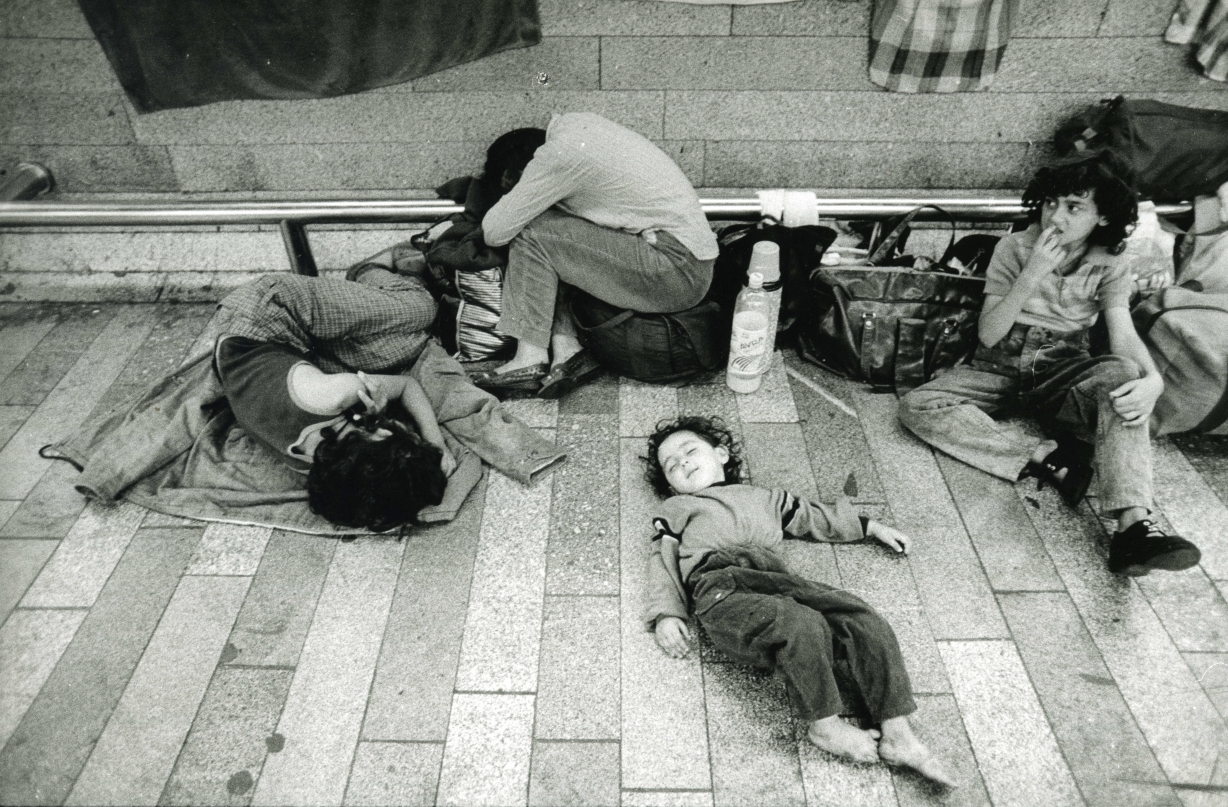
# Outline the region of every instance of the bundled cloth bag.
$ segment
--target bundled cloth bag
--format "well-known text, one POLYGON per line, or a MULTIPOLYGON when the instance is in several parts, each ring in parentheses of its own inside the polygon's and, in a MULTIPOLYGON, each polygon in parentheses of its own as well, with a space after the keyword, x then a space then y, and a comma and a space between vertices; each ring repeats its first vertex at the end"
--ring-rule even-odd
POLYGON ((1106 149, 1114 153, 1133 169, 1139 194, 1158 202, 1188 201, 1200 195, 1214 195, 1221 184, 1228 181, 1228 111, 1186 107, 1144 99, 1128 99, 1118 96, 1089 107, 1059 127, 1053 140, 1059 156, 1068 156, 1081 151, 1106 149))
POLYGON ((990 86, 1003 56, 1010 36, 1011 13, 1017 0, 875 0, 869 42, 869 77, 874 83, 893 91, 914 93, 972 91, 986 89, 990 86))

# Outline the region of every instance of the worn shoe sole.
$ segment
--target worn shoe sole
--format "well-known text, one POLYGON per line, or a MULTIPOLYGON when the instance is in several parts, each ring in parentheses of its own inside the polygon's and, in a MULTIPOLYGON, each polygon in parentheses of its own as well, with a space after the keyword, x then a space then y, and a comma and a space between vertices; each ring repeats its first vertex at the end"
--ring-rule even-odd
POLYGON ((1146 576, 1151 570, 1178 571, 1190 568, 1198 564, 1201 558, 1201 551, 1195 547, 1183 547, 1155 555, 1145 560, 1133 563, 1119 570, 1110 570, 1116 573, 1134 577, 1146 576))

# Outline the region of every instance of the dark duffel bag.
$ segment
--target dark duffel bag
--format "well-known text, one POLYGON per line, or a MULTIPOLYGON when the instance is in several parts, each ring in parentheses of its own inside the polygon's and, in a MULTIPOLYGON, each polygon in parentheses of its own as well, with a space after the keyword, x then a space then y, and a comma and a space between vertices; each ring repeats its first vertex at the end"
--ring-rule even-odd
POLYGON ((1058 155, 1069 156, 1085 150, 1108 149, 1133 168, 1138 189, 1142 196, 1161 202, 1188 201, 1199 195, 1212 195, 1228 178, 1228 111, 1186 107, 1144 99, 1128 99, 1118 96, 1093 105, 1061 126, 1055 134, 1054 141, 1058 155))
POLYGON ((931 379, 937 371, 965 361, 974 352, 977 341, 977 325, 984 295, 984 278, 964 276, 891 267, 849 266, 821 268, 812 279, 812 293, 816 303, 815 317, 798 321, 794 330, 800 355, 816 364, 845 377, 866 382, 879 389, 903 393, 931 379))
POLYGON ((570 305, 580 341, 607 370, 641 381, 664 384, 685 384, 700 375, 723 367, 728 355, 729 341, 729 316, 715 300, 707 299, 695 307, 681 312, 664 314, 646 314, 618 308, 576 288, 571 298, 570 305))

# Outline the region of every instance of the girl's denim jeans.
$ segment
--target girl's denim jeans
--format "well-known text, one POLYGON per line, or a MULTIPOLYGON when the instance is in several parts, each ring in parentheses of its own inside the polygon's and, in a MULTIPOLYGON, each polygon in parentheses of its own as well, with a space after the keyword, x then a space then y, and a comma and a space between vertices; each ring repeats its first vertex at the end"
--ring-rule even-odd
POLYGON ((1113 408, 1108 393, 1142 374, 1135 362, 1116 355, 1090 356, 1087 331, 1061 334, 1043 328, 1016 324, 1007 336, 992 348, 979 347, 971 364, 958 366, 902 397, 899 412, 902 423, 925 442, 981 470, 1010 481, 1016 481, 1040 442, 1010 423, 999 422, 991 416, 1025 415, 1036 418, 1049 435, 1064 433, 1095 443, 1095 463, 1099 481, 1100 508, 1107 515, 1129 507, 1152 507, 1152 482, 1150 438, 1148 426, 1126 427, 1113 408))

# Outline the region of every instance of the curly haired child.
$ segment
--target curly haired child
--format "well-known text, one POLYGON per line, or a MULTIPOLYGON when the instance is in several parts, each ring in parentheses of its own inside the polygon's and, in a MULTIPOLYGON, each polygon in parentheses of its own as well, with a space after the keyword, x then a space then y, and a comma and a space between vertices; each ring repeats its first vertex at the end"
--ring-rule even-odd
POLYGON ((658 424, 648 441, 647 479, 666 500, 655 510, 653 547, 649 557, 649 604, 644 618, 662 650, 676 659, 687 654, 690 636, 686 621, 689 602, 716 647, 737 661, 772 670, 784 681, 797 713, 809 723, 807 736, 815 745, 835 755, 858 762, 883 762, 912 768, 940 784, 954 785, 945 767, 913 733, 906 716, 917 709, 898 644, 890 626, 866 603, 848 592, 792 575, 777 552, 785 535, 837 542, 875 538, 900 553, 908 552, 909 538, 899 531, 856 514, 846 498, 829 507, 789 493, 740 483, 741 461, 731 434, 718 418, 686 417, 658 424), (840 720, 841 701, 831 665, 837 657, 845 657, 877 728, 864 731, 840 720))
POLYGON ((1137 218, 1136 196, 1111 154, 1093 153, 1040 169, 1023 194, 1031 219, 1029 228, 1001 239, 989 265, 979 328, 980 343, 970 365, 960 365, 903 396, 898 412, 902 423, 924 441, 962 461, 1010 482, 1032 476, 1054 485, 1067 503, 1075 507, 1087 492, 1094 468, 1099 474, 1099 503, 1103 513, 1117 520, 1107 564, 1112 573, 1141 576, 1154 569, 1181 570, 1199 563, 1201 551, 1189 540, 1165 533, 1151 518, 1152 482, 1149 419, 1164 386, 1156 365, 1135 330, 1128 307, 1133 283, 1127 267, 1118 259, 1126 235, 1137 218), (1039 441, 992 416, 1019 413, 1037 418, 1049 437, 1039 441), (1107 326, 1110 354, 1092 356, 1088 331, 1101 313, 1107 326))

